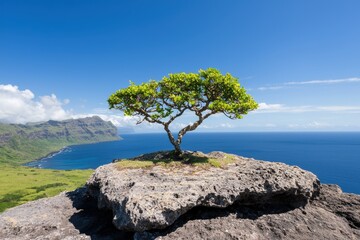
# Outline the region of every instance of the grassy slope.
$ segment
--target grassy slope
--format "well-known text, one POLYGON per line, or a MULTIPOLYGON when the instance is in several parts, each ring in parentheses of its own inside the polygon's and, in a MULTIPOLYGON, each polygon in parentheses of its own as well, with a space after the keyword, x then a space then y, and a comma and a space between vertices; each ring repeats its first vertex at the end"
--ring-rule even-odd
POLYGON ((63 191, 68 191, 73 190, 83 185, 94 170, 79 170, 65 171, 41 169, 36 169, 19 166, 11 166, 6 164, 2 164, 0 174, 0 212, 4 211, 5 209, 19 205, 29 201, 35 200, 40 198, 53 196, 63 191))
MULTIPOLYGON (((79 139, 74 133, 70 138, 58 137, 54 137, 50 139, 27 139, 16 134, 20 129, 26 134, 41 130, 42 127, 36 126, 12 125, 0 124, 0 134, 9 134, 13 135, 11 139, 0 145, 0 212, 4 211, 5 209, 44 197, 54 196, 63 191, 70 191, 84 184, 94 170, 81 170, 65 171, 42 169, 37 169, 21 166, 21 164, 46 156, 50 153, 58 151, 64 147, 75 144, 91 143, 93 142, 115 140, 114 137, 98 134, 87 139, 85 138, 79 139)), ((63 130, 58 126, 46 126, 48 133, 55 133, 63 130)), ((89 131, 94 132, 95 130, 93 126, 88 126, 89 131)))

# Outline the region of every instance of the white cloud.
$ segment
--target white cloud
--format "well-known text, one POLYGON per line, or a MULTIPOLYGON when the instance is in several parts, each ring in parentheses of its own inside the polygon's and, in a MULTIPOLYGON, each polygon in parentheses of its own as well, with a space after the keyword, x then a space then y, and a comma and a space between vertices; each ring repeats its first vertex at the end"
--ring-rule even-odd
POLYGON ((283 104, 271 104, 263 103, 259 103, 259 107, 258 107, 257 111, 268 111, 281 110, 285 107, 284 106, 283 104))
POLYGON ((360 111, 360 106, 322 106, 318 107, 319 110, 330 111, 360 111))
POLYGON ((294 81, 282 83, 278 85, 266 86, 259 87, 256 89, 261 91, 270 90, 277 90, 285 88, 288 88, 294 85, 303 85, 320 84, 324 85, 326 84, 330 84, 349 83, 360 82, 360 78, 356 77, 351 77, 353 78, 334 79, 317 80, 303 81, 294 81))
POLYGON ((286 87, 284 86, 270 86, 266 87, 262 87, 256 88, 261 91, 270 90, 276 90, 281 89, 286 87))
POLYGON ((339 105, 331 106, 314 106, 310 105, 296 106, 287 106, 283 104, 275 104, 259 103, 259 108, 253 113, 294 113, 315 112, 339 112, 358 113, 360 110, 360 106, 343 106, 339 105))
MULTIPOLYGON (((68 98, 62 101, 57 98, 55 94, 43 96, 36 98, 34 93, 28 89, 24 90, 21 90, 16 86, 8 84, 9 85, 0 85, 0 122, 11 123, 17 123, 38 122, 50 120, 62 120, 72 118, 80 118, 93 116, 97 115, 106 121, 111 121, 116 127, 132 127, 136 125, 138 118, 129 116, 117 115, 106 109, 95 109, 94 114, 74 114, 71 112, 64 109, 63 106, 71 102, 68 98)), ((146 123, 141 125, 145 128, 154 128, 153 124, 146 123)))
POLYGON ((116 127, 131 127, 135 126, 139 118, 131 116, 126 116, 111 114, 94 114, 90 113, 92 114, 75 114, 71 115, 71 118, 77 119, 80 118, 90 117, 94 116, 98 116, 105 121, 109 121, 113 123, 116 127))
POLYGON ((313 121, 308 123, 302 124, 288 124, 288 127, 294 129, 315 129, 330 128, 335 126, 328 123, 324 122, 313 121))
POLYGON ((220 124, 220 127, 223 128, 233 128, 233 126, 231 124, 227 123, 224 123, 220 124))
POLYGON ((355 77, 353 78, 337 79, 319 80, 304 81, 296 82, 289 82, 283 83, 286 85, 297 85, 314 84, 334 84, 338 83, 355 82, 360 82, 360 78, 355 77))
POLYGON ((221 130, 234 128, 234 126, 232 124, 228 123, 222 123, 220 124, 214 123, 212 124, 202 124, 197 128, 201 129, 214 130, 214 129, 217 130, 215 129, 221 130))
POLYGON ((0 85, 0 122, 15 123, 23 123, 30 122, 45 121, 50 119, 57 120, 62 120, 68 118, 70 115, 70 113, 63 109, 63 105, 69 101, 65 99, 62 103, 53 93, 49 96, 42 96, 38 99, 35 99, 35 95, 29 90, 21 90, 16 86, 8 84, 9 85, 0 85))

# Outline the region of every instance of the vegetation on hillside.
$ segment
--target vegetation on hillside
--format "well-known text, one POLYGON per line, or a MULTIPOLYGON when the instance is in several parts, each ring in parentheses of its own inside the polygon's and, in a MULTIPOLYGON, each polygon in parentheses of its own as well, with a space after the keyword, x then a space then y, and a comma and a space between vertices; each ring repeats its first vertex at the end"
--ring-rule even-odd
POLYGON ((73 170, 69 171, 44 169, 39 169, 20 166, 10 166, 6 164, 1 164, 0 177, 0 212, 12 207, 34 200, 41 198, 54 196, 63 191, 68 191, 73 190, 85 184, 86 181, 94 170, 73 170))
POLYGON ((92 170, 78 170, 66 171, 43 169, 38 169, 21 166, 21 164, 38 159, 61 149, 66 146, 77 144, 92 143, 103 141, 109 141, 118 139, 116 127, 109 122, 106 122, 97 117, 62 121, 49 121, 44 123, 20 125, 12 124, 0 124, 0 212, 8 208, 36 199, 53 196, 65 190, 72 190, 84 184, 92 172, 92 170))
POLYGON ((49 121, 44 123, 36 124, 16 125, 18 124, 0 124, 0 163, 6 163, 14 165, 25 163, 45 156, 50 153, 58 151, 66 146, 78 144, 93 143, 103 141, 119 140, 116 127, 109 122, 105 122, 98 117, 92 117, 90 118, 61 121, 49 121))

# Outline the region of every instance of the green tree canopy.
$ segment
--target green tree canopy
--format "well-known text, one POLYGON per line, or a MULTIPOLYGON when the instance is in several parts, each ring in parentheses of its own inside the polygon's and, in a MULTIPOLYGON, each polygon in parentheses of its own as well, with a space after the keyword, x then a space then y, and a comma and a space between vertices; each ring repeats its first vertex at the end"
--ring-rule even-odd
POLYGON ((168 135, 170 141, 174 148, 177 155, 181 155, 181 150, 180 146, 183 136, 189 131, 193 131, 206 119, 210 116, 216 114, 221 113, 231 119, 240 119, 250 111, 255 109, 259 106, 254 100, 239 83, 237 78, 228 73, 224 75, 218 70, 213 68, 205 70, 201 70, 197 73, 182 73, 170 74, 164 77, 159 81, 152 80, 148 82, 137 85, 131 82, 129 87, 117 91, 109 97, 108 101, 110 109, 118 109, 130 116, 139 116, 138 125, 144 121, 161 124, 168 135), (183 128, 178 132, 176 140, 169 127, 172 122, 183 114, 186 111, 193 112, 197 120, 183 128))

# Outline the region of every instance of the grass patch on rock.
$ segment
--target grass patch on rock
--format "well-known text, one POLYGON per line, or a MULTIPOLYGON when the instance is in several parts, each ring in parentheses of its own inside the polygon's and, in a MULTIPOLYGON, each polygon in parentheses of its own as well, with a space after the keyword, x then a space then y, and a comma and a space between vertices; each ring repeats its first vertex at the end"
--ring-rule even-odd
POLYGON ((156 166, 160 166, 166 168, 181 168, 185 167, 190 166, 203 169, 207 169, 212 167, 221 168, 226 168, 228 164, 234 163, 237 160, 231 155, 227 154, 221 158, 216 158, 206 157, 206 155, 202 156, 190 154, 185 154, 180 161, 173 158, 157 159, 127 159, 119 160, 114 164, 118 170, 128 169, 132 169, 145 168, 143 169, 151 168, 156 166))

